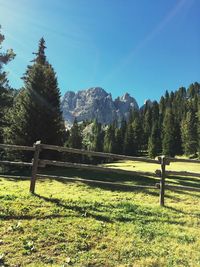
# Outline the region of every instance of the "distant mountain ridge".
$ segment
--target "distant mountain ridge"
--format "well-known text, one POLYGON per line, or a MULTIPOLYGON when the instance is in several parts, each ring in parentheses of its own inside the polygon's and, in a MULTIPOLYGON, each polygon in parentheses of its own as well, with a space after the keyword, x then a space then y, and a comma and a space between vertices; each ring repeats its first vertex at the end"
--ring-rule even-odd
POLYGON ((72 91, 67 91, 64 96, 62 100, 61 105, 62 110, 64 119, 66 123, 66 125, 71 126, 75 118, 79 121, 90 120, 96 119, 103 124, 110 124, 115 120, 120 121, 123 117, 127 119, 129 115, 129 111, 132 109, 138 110, 139 108, 138 104, 137 104, 136 100, 127 93, 120 97, 118 97, 113 101, 111 94, 106 92, 105 90, 100 87, 93 87, 86 90, 81 90, 76 93, 72 91))

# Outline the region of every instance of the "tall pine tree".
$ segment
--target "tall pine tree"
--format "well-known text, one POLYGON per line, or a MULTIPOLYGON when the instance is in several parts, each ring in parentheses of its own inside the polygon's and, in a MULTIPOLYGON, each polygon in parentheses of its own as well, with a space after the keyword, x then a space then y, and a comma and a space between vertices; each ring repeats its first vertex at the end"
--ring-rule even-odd
POLYGON ((186 113, 186 117, 182 120, 181 129, 183 145, 183 149, 184 153, 188 156, 191 155, 196 154, 198 150, 198 142, 197 123, 197 117, 193 110, 191 110, 186 113))
POLYGON ((115 147, 115 129, 113 124, 111 125, 109 125, 105 133, 104 140, 103 151, 107 153, 114 153, 115 147))
POLYGON ((65 130, 64 124, 60 107, 60 93, 58 87, 56 75, 53 68, 46 59, 45 52, 46 47, 44 39, 40 38, 38 52, 33 54, 36 55, 31 66, 28 66, 27 70, 23 78, 24 80, 24 86, 20 91, 15 100, 13 108, 7 117, 11 125, 5 130, 5 137, 8 143, 27 145, 31 145, 36 141, 41 139, 42 143, 57 145, 63 145, 64 142, 65 130))
MULTIPOLYGON (((12 96, 12 91, 9 86, 7 77, 7 73, 3 70, 4 65, 5 65, 15 57, 15 55, 12 49, 10 49, 5 52, 1 52, 0 50, 0 143, 4 142, 3 141, 3 130, 7 123, 6 122, 5 116, 9 107, 11 106, 13 95, 12 96)), ((5 36, 0 33, 0 49, 1 51, 3 40, 4 42, 5 36)), ((0 29, 1 31, 1 27, 0 25, 0 29)))
POLYGON ((164 155, 171 156, 175 156, 174 146, 175 144, 175 137, 174 120, 174 116, 173 116, 171 108, 167 108, 165 112, 165 114, 164 118, 163 123, 162 148, 162 152, 164 155))
POLYGON ((134 155, 136 154, 136 150, 134 136, 134 132, 133 128, 132 123, 129 123, 127 126, 124 140, 124 144, 123 151, 125 155, 134 155))
POLYGON ((159 126, 159 122, 157 122, 159 121, 155 122, 152 128, 152 130, 151 134, 149 138, 148 145, 148 153, 149 157, 154 158, 161 152, 161 135, 159 126))
POLYGON ((99 152, 103 150, 103 135, 102 126, 100 122, 99 124, 97 120, 95 120, 92 126, 92 132, 90 136, 90 145, 89 150, 95 151, 99 151, 99 152))
POLYGON ((73 125, 70 131, 69 140, 68 138, 68 143, 67 145, 72 148, 74 148, 81 149, 82 147, 82 135, 80 127, 78 124, 76 117, 73 124, 73 125))

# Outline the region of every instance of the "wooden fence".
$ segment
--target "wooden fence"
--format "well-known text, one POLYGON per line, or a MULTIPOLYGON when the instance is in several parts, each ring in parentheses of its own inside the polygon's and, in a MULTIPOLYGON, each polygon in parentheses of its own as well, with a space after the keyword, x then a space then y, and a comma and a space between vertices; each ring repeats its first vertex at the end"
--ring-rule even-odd
MULTIPOLYGON (((28 146, 23 146, 4 144, 0 144, 0 148, 3 149, 27 151, 31 151, 34 153, 32 162, 27 162, 5 161, 1 160, 0 164, 7 165, 23 166, 27 166, 32 167, 32 170, 30 180, 30 192, 34 194, 35 190, 36 178, 39 177, 59 178, 63 178, 68 180, 85 182, 90 183, 97 183, 109 185, 126 186, 137 189, 158 189, 160 192, 159 196, 159 200, 160 206, 164 206, 165 198, 165 189, 174 190, 183 190, 196 192, 200 192, 200 188, 184 186, 170 185, 165 183, 165 178, 171 175, 180 176, 191 176, 200 177, 200 173, 170 171, 166 171, 166 166, 171 164, 169 162, 181 162, 200 163, 200 160, 178 159, 161 156, 156 159, 150 159, 142 157, 137 157, 122 155, 107 153, 97 152, 71 148, 63 147, 52 145, 42 144, 38 140, 32 147, 28 146), (48 175, 40 174, 38 172, 38 167, 46 167, 47 165, 81 169, 94 170, 100 172, 116 173, 123 174, 145 176, 153 176, 160 177, 160 183, 156 183, 155 186, 149 185, 127 185, 120 183, 86 179, 65 177, 48 175), (150 163, 152 163, 160 165, 160 169, 154 172, 128 171, 120 169, 110 168, 100 166, 84 164, 67 162, 58 161, 52 160, 40 159, 40 152, 43 150, 51 150, 61 152, 67 152, 71 154, 75 154, 107 158, 111 159, 128 160, 150 163)), ((12 177, 11 175, 6 177, 12 177)))

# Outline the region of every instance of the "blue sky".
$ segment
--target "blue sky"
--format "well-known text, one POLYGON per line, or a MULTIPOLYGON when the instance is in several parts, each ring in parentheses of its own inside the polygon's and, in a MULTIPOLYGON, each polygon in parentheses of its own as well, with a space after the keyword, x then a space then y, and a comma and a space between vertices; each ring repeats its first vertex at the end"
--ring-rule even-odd
POLYGON ((10 83, 13 87, 18 88, 22 86, 23 82, 20 78, 25 71, 27 66, 33 58, 32 52, 36 51, 39 39, 43 36, 46 41, 47 48, 46 53, 49 61, 53 66, 57 74, 61 94, 68 90, 76 91, 95 86, 100 86, 112 94, 114 98, 127 92, 134 96, 140 105, 148 98, 159 100, 166 90, 174 90, 182 86, 187 86, 196 81, 200 82, 200 18, 199 14, 200 6, 200 0, 14 0, 0 0, 0 23, 6 39, 2 48, 13 48, 17 56, 7 67, 10 83))

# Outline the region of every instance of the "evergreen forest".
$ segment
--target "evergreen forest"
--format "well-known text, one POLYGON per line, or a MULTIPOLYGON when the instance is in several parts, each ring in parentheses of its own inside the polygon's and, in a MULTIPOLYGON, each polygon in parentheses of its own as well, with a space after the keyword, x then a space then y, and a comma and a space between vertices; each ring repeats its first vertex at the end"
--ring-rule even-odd
POLYGON ((122 120, 119 127, 118 122, 114 122, 110 125, 102 125, 95 120, 90 124, 92 122, 85 123, 78 125, 76 119, 69 133, 68 145, 77 148, 82 148, 97 151, 104 151, 104 152, 139 156, 148 154, 149 157, 153 158, 161 154, 173 157, 177 155, 185 155, 193 158, 198 157, 200 150, 200 84, 196 82, 189 86, 189 88, 182 87, 173 92, 166 91, 164 96, 162 96, 159 102, 155 101, 147 101, 145 105, 139 110, 130 110, 129 121, 122 120), (91 129, 87 134, 87 127, 91 129), (79 142, 74 142, 76 138, 79 142), (87 126, 89 123, 90 127, 87 126))

